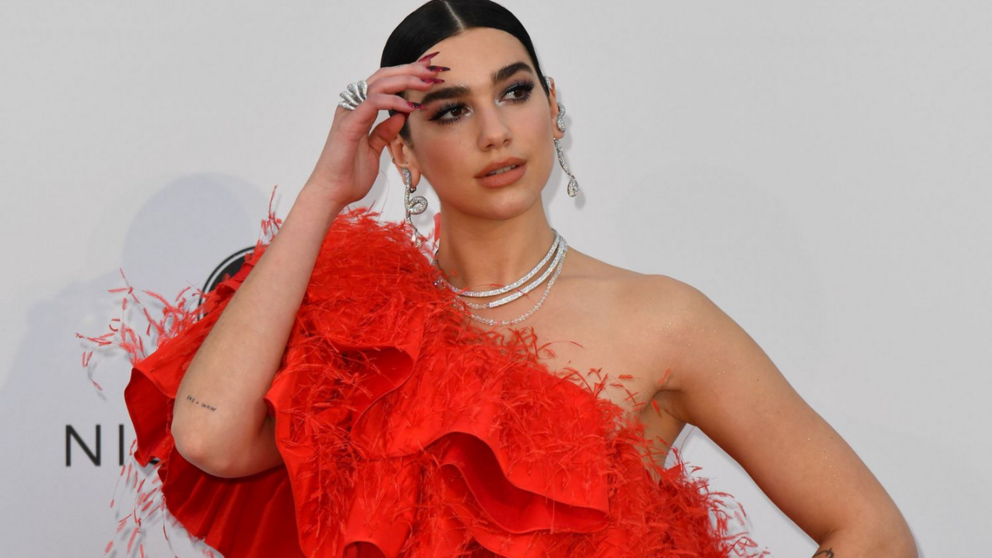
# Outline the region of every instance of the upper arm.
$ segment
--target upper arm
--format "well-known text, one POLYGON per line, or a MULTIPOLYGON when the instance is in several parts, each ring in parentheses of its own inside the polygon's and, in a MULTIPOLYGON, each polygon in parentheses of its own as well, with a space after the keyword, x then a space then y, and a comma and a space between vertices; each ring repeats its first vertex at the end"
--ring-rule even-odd
POLYGON ((689 286, 680 283, 666 292, 676 317, 668 316, 669 324, 663 342, 676 349, 672 356, 671 375, 666 394, 667 411, 681 420, 697 426, 742 466, 773 502, 815 540, 820 541, 832 532, 857 524, 871 525, 898 517, 896 528, 903 524, 898 510, 875 478, 846 442, 801 398, 755 341, 703 294, 689 286))

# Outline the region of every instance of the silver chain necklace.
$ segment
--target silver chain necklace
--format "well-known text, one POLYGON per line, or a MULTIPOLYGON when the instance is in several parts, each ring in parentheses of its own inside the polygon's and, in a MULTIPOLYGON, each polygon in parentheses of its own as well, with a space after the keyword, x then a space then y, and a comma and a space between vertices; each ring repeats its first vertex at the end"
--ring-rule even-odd
MULTIPOLYGON (((462 300, 461 302, 470 308, 477 309, 491 309, 514 301, 527 294, 548 280, 541 297, 533 307, 521 316, 510 320, 497 320, 480 316, 469 311, 471 319, 492 326, 508 326, 517 324, 526 320, 542 306, 563 268, 568 249, 567 243, 562 236, 553 230, 555 237, 553 242, 547 253, 538 264, 520 279, 506 286, 485 291, 473 291, 463 290, 453 286, 440 274, 435 284, 445 286, 460 296, 469 297, 480 297, 497 296, 518 288, 539 272, 551 259, 551 263, 540 276, 531 283, 520 289, 500 299, 482 304, 462 300)), ((435 255, 434 265, 439 268, 435 255)))
POLYGON ((476 298, 482 298, 501 295, 513 291, 532 277, 545 266, 555 253, 558 248, 562 238, 553 228, 554 237, 553 242, 546 254, 539 263, 520 279, 506 286, 495 289, 484 291, 474 291, 458 289, 446 281, 444 281, 448 288, 461 296, 476 298))
POLYGON ((564 248, 567 245, 560 236, 556 245, 560 248, 555 251, 554 258, 551 263, 541 275, 531 283, 519 290, 499 299, 486 303, 476 303, 465 301, 466 305, 474 309, 489 309, 498 307, 514 301, 527 294, 545 282, 552 273, 558 266, 560 261, 563 259, 566 252, 564 248))
POLYGON ((542 306, 548 295, 552 287, 562 270, 564 263, 564 257, 567 252, 567 245, 563 239, 561 251, 562 255, 554 272, 545 288, 541 297, 531 309, 519 317, 509 320, 497 320, 483 317, 471 312, 469 313, 471 318, 476 321, 492 326, 511 326, 523 322, 536 312, 542 306))

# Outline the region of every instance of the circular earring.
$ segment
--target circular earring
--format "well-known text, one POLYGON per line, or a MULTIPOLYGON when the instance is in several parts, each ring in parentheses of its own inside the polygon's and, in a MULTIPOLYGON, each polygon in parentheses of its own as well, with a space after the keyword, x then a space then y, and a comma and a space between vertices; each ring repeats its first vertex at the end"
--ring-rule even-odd
MULTIPOLYGON (((579 191, 579 185, 575 176, 571 171, 564 154, 563 148, 559 139, 555 138, 554 141, 555 148, 559 163, 562 169, 570 178, 567 188, 567 194, 571 197, 576 197, 579 191)), ((566 110, 564 105, 556 101, 558 112, 556 120, 556 126, 561 133, 565 132, 567 127, 565 119, 566 110)), ((549 89, 553 86, 553 81, 549 76, 544 77, 549 89)))
POLYGON ((412 221, 412 216, 422 214, 427 208, 428 203, 425 197, 421 196, 411 196, 416 191, 416 187, 412 185, 412 172, 407 168, 403 166, 400 170, 404 181, 404 194, 405 222, 413 229, 411 239, 417 247, 421 246, 422 242, 420 233, 412 221))

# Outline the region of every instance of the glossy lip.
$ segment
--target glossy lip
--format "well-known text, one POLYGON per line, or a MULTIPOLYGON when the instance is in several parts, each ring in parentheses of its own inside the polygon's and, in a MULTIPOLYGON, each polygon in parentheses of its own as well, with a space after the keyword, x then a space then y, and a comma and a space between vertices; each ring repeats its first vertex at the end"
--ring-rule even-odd
POLYGON ((475 176, 477 178, 484 178, 488 173, 506 167, 515 165, 517 166, 521 166, 525 164, 525 160, 515 157, 503 159, 494 162, 488 165, 475 176))
POLYGON ((526 168, 526 162, 522 159, 513 157, 499 160, 488 165, 475 176, 483 186, 492 188, 505 186, 514 183, 522 177, 526 168), (503 168, 514 165, 518 168, 492 176, 486 176, 491 172, 503 168))

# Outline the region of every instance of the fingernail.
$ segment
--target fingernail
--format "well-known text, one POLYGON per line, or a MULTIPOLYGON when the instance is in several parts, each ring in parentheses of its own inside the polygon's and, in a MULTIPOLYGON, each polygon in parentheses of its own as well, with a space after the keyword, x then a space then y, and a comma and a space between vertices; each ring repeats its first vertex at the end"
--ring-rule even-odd
POLYGON ((409 102, 408 100, 407 104, 413 109, 421 109, 422 107, 421 103, 409 102))
POLYGON ((421 80, 425 83, 432 84, 437 84, 444 83, 445 80, 436 78, 424 78, 421 80))
POLYGON ((429 61, 433 58, 438 55, 440 51, 437 51, 426 55, 417 61, 421 63, 429 61))
POLYGON ((442 66, 435 66, 431 65, 433 66, 428 66, 428 70, 432 71, 433 72, 441 72, 448 71, 451 69, 450 68, 442 66))

